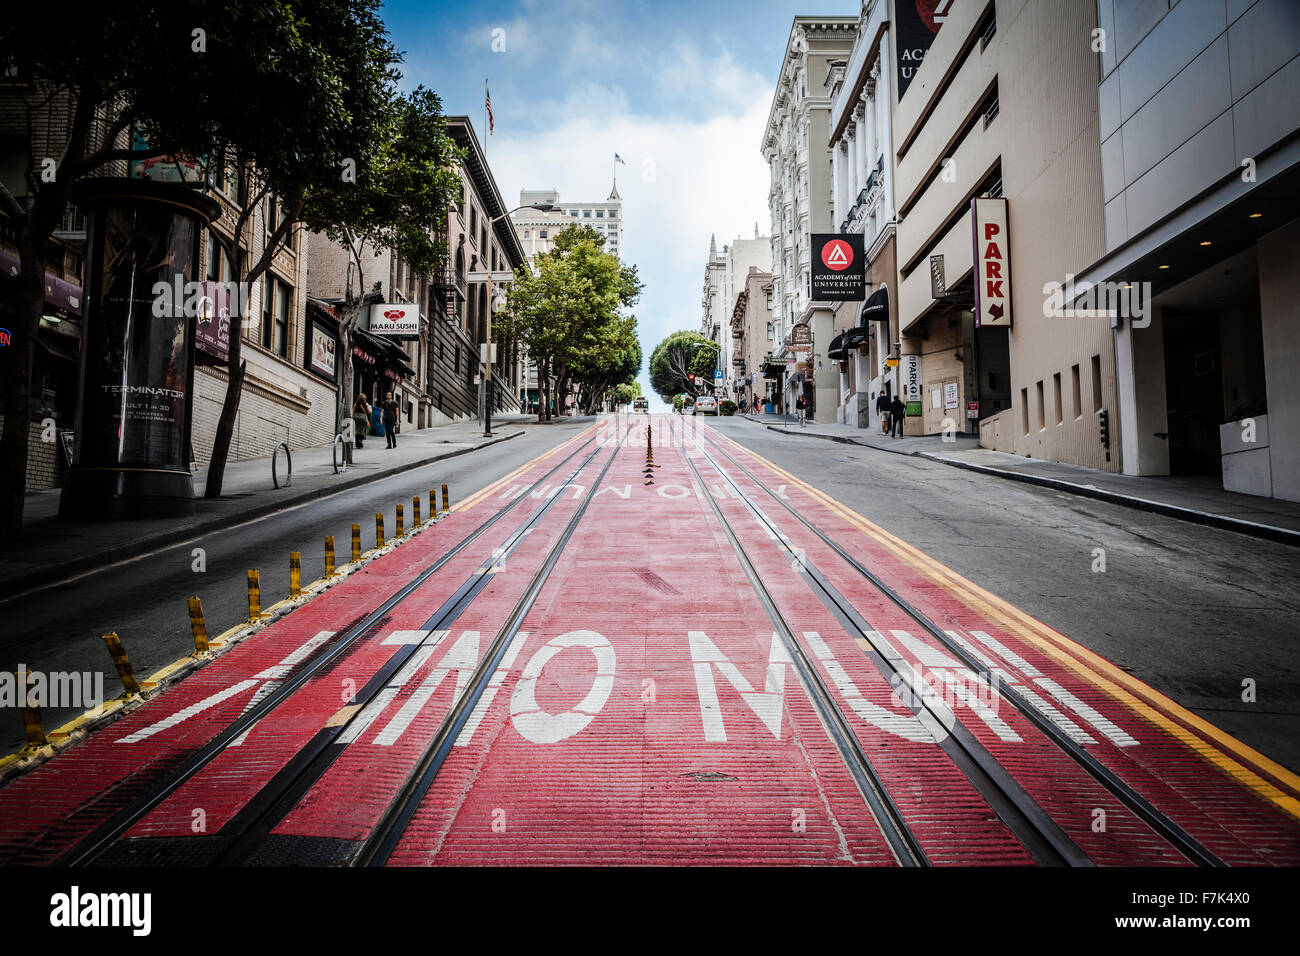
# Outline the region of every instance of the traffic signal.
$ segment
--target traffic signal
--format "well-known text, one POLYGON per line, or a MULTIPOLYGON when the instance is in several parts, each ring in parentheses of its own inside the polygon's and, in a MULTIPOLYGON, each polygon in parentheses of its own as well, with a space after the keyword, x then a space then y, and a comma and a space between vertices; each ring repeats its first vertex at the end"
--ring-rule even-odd
POLYGON ((1109 410, 1102 409, 1099 413, 1099 428, 1100 440, 1102 444, 1106 449, 1110 448, 1109 410))

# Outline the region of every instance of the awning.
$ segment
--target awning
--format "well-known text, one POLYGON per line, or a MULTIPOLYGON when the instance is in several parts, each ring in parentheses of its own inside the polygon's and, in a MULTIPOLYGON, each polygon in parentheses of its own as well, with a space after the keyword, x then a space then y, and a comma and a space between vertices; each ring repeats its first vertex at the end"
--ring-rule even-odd
POLYGON ((827 350, 827 357, 832 360, 845 360, 847 357, 847 352, 844 346, 844 341, 845 335, 842 333, 833 338, 827 350))
POLYGON ((846 350, 857 346, 865 342, 867 338, 867 329, 859 326, 846 330, 844 334, 843 346, 846 350))
POLYGON ((858 326, 865 329, 869 321, 882 321, 887 323, 889 319, 889 300, 887 287, 882 287, 865 300, 859 312, 858 326))

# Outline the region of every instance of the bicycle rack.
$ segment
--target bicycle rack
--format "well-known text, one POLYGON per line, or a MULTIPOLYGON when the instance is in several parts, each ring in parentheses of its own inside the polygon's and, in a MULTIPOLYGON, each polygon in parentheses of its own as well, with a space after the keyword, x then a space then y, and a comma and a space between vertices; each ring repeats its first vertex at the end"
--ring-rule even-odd
POLYGON ((284 442, 278 443, 273 452, 272 465, 272 475, 275 488, 288 487, 291 485, 292 475, 292 458, 289 446, 284 442), (287 472, 285 480, 282 486, 279 480, 276 467, 276 463, 278 459, 278 454, 281 448, 284 448, 287 465, 287 472))

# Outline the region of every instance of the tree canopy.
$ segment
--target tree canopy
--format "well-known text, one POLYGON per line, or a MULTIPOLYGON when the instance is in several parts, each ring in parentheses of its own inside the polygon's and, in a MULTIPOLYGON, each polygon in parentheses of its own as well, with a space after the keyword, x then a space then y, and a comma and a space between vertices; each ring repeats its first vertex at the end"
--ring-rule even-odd
POLYGON ((658 344, 652 353, 650 361, 650 386, 667 403, 671 403, 674 396, 684 393, 693 396, 706 394, 712 389, 713 373, 717 363, 718 348, 716 343, 697 332, 679 331, 671 334, 658 344))
MULTIPOLYGON (((635 303, 643 287, 636 269, 603 250, 605 237, 588 226, 568 226, 554 238, 551 250, 535 257, 535 270, 520 269, 508 293, 506 306, 494 322, 494 330, 516 339, 539 365, 539 382, 553 374, 563 389, 571 379, 602 395, 609 388, 636 375, 642 358, 636 336, 636 318, 623 314, 623 309, 635 303)), ((549 403, 542 401, 541 410, 544 415, 549 403)))

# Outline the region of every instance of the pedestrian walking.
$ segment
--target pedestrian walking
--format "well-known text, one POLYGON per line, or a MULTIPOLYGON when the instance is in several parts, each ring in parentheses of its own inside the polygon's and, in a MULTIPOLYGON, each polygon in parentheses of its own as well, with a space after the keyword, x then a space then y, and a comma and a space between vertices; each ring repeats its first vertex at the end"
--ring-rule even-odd
POLYGON ((798 421, 801 428, 805 427, 806 407, 807 404, 805 396, 801 392, 796 399, 796 412, 798 421))
POLYGON ((361 393, 357 397, 352 410, 352 417, 354 428, 354 441, 355 447, 360 450, 363 446, 364 438, 370 427, 371 409, 365 394, 361 393))
POLYGON ((906 408, 904 404, 898 396, 895 395, 890 406, 890 411, 892 422, 892 437, 902 437, 903 422, 906 412, 906 408))
POLYGON ((382 405, 382 421, 384 432, 387 438, 387 448, 395 448, 398 424, 399 406, 395 400, 393 392, 389 391, 382 405))
POLYGON ((882 390, 877 397, 876 402, 876 408, 881 420, 881 431, 882 435, 888 435, 890 432, 890 399, 888 394, 882 390))

